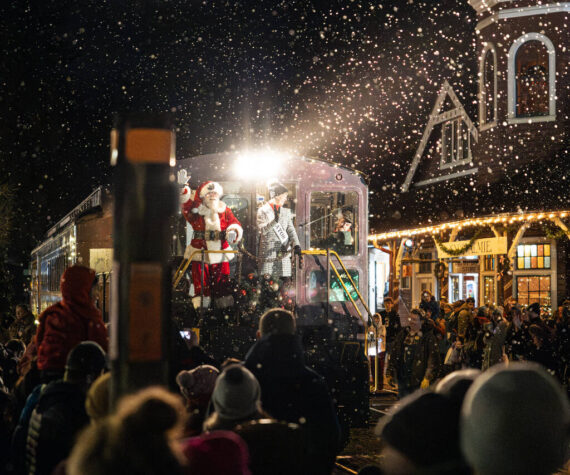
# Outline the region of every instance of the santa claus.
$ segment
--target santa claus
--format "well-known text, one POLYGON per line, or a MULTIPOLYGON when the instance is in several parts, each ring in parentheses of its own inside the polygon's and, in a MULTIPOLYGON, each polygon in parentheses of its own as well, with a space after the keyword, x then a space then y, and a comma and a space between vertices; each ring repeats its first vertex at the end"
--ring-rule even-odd
POLYGON ((213 299, 216 307, 221 308, 227 307, 233 304, 232 290, 229 284, 229 278, 230 270, 229 261, 235 257, 233 253, 206 253, 204 263, 204 269, 202 269, 202 253, 194 251, 208 250, 212 251, 231 250, 230 245, 235 245, 240 241, 243 235, 243 228, 230 209, 220 199, 223 194, 223 190, 220 184, 212 181, 207 181, 199 186, 193 193, 187 185, 182 192, 182 213, 189 224, 190 242, 186 249, 184 257, 192 260, 192 277, 194 288, 193 304, 195 308, 204 307, 209 307, 213 299))

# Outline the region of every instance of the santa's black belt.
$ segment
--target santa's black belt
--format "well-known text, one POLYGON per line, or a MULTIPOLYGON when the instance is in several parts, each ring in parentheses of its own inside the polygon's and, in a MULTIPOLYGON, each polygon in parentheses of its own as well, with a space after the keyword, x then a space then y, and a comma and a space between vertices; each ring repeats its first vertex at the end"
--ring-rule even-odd
POLYGON ((226 231, 194 231, 193 239, 202 239, 210 241, 221 240, 225 240, 226 238, 226 231))

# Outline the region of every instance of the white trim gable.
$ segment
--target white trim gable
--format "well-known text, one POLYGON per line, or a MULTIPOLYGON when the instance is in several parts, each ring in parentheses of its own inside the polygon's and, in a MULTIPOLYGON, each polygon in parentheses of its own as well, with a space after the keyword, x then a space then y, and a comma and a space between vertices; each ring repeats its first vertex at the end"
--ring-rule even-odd
MULTIPOLYGON (((469 137, 474 139, 476 143, 478 140, 478 133, 477 129, 465 111, 463 106, 447 80, 445 80, 437 98, 433 109, 430 115, 421 140, 416 151, 411 165, 401 189, 402 193, 409 191, 413 177, 417 169, 434 128, 438 124, 460 118, 466 124, 469 131, 469 137), (454 108, 448 110, 442 111, 444 104, 448 96, 454 108)), ((441 181, 448 178, 454 178, 459 175, 452 173, 451 175, 440 177, 434 181, 441 181)), ((470 159, 456 163, 459 165, 470 161, 470 159)), ((422 183, 431 180, 424 180, 422 183)), ((446 163, 446 167, 451 166, 446 163)))

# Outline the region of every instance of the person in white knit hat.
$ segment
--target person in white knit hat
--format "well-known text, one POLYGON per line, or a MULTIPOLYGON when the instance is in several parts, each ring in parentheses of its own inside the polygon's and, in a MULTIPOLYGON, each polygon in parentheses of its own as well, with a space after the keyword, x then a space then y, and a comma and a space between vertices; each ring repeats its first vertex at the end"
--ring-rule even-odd
POLYGON ((561 468, 568 459, 570 436, 570 410, 567 398, 557 381, 541 366, 533 363, 514 363, 509 365, 496 365, 476 379, 467 393, 462 407, 461 422, 461 448, 472 469, 479 475, 503 475, 507 474, 526 475, 549 475, 561 468))
POLYGON ((255 376, 246 368, 240 364, 231 364, 217 378, 211 398, 211 404, 215 412, 204 422, 204 431, 221 430, 231 430, 237 425, 247 421, 260 419, 268 416, 261 410, 261 393, 260 386, 255 376))

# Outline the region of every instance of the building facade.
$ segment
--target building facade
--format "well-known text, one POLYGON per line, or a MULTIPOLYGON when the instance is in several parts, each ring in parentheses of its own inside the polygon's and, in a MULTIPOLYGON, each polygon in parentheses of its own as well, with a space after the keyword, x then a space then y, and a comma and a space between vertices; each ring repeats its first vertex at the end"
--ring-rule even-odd
POLYGON ((478 64, 478 75, 468 81, 477 84, 477 104, 472 118, 456 92, 463 86, 444 81, 438 92, 431 112, 401 188, 401 200, 416 203, 419 195, 446 196, 446 201, 431 209, 431 215, 408 227, 370 236, 377 247, 390 247, 396 256, 393 263, 392 282, 404 311, 418 305, 424 289, 452 301, 473 297, 478 305, 502 302, 513 295, 522 305, 538 302, 546 309, 552 309, 570 293, 568 264, 570 209, 568 183, 570 179, 570 158, 568 154, 569 118, 570 2, 515 0, 469 0, 477 15, 475 58, 478 64))

